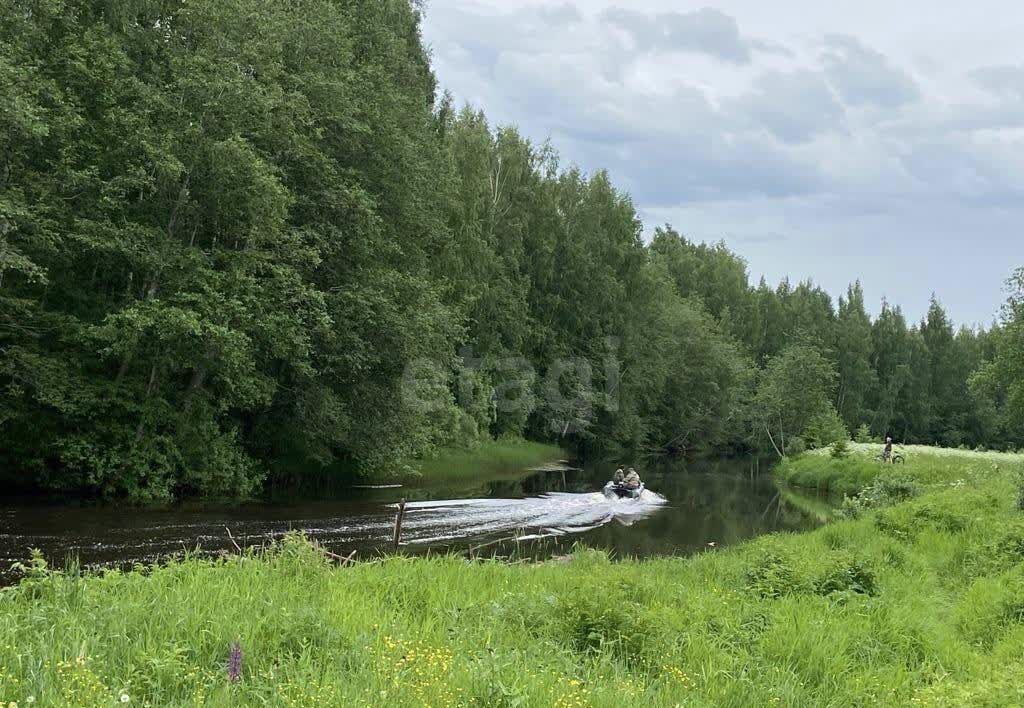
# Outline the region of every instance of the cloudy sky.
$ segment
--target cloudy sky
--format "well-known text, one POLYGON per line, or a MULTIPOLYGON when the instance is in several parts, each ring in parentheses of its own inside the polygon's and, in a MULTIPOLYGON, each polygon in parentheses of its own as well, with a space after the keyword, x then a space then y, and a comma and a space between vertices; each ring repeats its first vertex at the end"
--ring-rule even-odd
POLYGON ((837 295, 858 276, 875 311, 884 296, 918 318, 934 290, 957 321, 990 323, 1004 298, 1003 283, 1024 258, 1024 5, 1010 0, 809 3, 804 0, 721 0, 712 4, 647 0, 429 0, 424 30, 441 84, 458 98, 483 108, 495 123, 515 123, 534 140, 551 139, 565 159, 589 171, 607 167, 618 185, 632 193, 648 230, 667 222, 694 240, 722 240, 748 260, 753 277, 812 279, 837 295))

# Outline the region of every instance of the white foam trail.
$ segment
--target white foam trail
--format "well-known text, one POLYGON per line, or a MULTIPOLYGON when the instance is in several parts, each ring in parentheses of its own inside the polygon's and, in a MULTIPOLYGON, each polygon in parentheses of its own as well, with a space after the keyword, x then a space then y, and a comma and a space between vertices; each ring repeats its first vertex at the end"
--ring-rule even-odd
POLYGON ((609 499, 599 492, 586 494, 552 493, 525 499, 482 499, 417 502, 407 504, 404 526, 407 544, 437 543, 459 539, 506 537, 510 539, 528 540, 552 536, 584 533, 615 521, 627 526, 654 514, 667 503, 666 498, 646 490, 638 499, 609 499))
MULTIPOLYGON (((104 529, 101 536, 77 531, 61 535, 38 535, 3 532, 3 556, 15 556, 10 550, 40 544, 49 558, 59 562, 69 555, 78 555, 84 564, 112 562, 150 561, 182 550, 230 548, 224 526, 228 526, 243 545, 259 545, 280 538, 291 530, 303 531, 331 546, 378 546, 390 543, 395 504, 372 511, 363 510, 350 514, 275 520, 223 517, 215 516, 168 524, 146 523, 104 529)), ((656 513, 667 504, 665 498, 646 490, 637 500, 607 498, 600 492, 582 494, 552 493, 521 499, 479 499, 414 502, 407 504, 402 543, 411 546, 464 543, 484 545, 506 541, 525 541, 586 533, 610 523, 631 525, 656 513)), ((13 561, 0 559, 3 571, 13 561)))

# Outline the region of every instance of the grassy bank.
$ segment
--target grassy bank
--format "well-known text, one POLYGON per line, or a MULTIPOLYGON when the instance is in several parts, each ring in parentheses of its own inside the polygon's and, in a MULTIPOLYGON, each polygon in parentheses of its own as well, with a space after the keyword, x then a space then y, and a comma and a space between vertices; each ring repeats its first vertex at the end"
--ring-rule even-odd
POLYGON ((883 464, 876 459, 882 448, 878 445, 850 443, 850 455, 841 459, 833 459, 828 449, 819 450, 782 461, 774 472, 779 478, 794 486, 817 489, 839 495, 855 494, 882 478, 906 478, 926 486, 956 482, 971 477, 980 479, 1012 467, 1024 466, 1024 455, 993 452, 977 452, 909 445, 896 448, 905 458, 905 463, 898 465, 883 464))
MULTIPOLYGON (((0 700, 49 706, 112 706, 123 693, 133 705, 172 706, 604 706, 1014 706, 1024 704, 1024 515, 1017 508, 1019 458, 957 455, 955 476, 935 455, 920 458, 918 497, 806 534, 768 537, 696 558, 614 563, 599 553, 581 551, 566 562, 516 566, 451 558, 403 559, 336 569, 301 539, 291 539, 270 555, 208 562, 192 560, 147 572, 81 579, 42 574, 0 594, 0 700), (241 679, 232 683, 225 667, 234 641, 242 648, 241 679)), ((833 477, 833 461, 819 460, 821 478, 833 477)))
POLYGON ((472 449, 449 448, 440 450, 434 457, 412 463, 406 481, 429 483, 472 482, 512 475, 521 476, 526 469, 563 459, 567 454, 556 446, 514 438, 484 442, 472 449))
POLYGON ((403 484, 409 486, 449 486, 460 489, 472 484, 481 484, 498 479, 523 477, 530 468, 554 462, 566 457, 567 452, 554 445, 529 441, 520 438, 505 438, 482 442, 472 448, 442 448, 429 458, 409 461, 398 467, 361 469, 353 463, 341 463, 317 470, 309 468, 306 461, 295 459, 277 474, 276 485, 271 491, 271 500, 299 498, 334 497, 347 492, 353 484, 403 484))

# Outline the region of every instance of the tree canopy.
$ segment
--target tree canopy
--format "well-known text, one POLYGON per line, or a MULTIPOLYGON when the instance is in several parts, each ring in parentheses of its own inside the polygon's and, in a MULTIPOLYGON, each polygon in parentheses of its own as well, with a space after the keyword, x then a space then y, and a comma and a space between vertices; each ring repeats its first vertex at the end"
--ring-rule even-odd
POLYGON ((7 0, 0 5, 0 475, 7 486, 156 501, 190 495, 245 496, 271 481, 332 464, 378 475, 443 445, 470 445, 487 436, 518 435, 559 441, 586 454, 673 454, 713 449, 779 451, 824 415, 909 441, 1005 447, 1024 444, 1024 274, 1018 274, 1004 320, 987 333, 955 328, 935 299, 925 321, 914 327, 889 305, 872 321, 857 284, 838 303, 813 283, 750 284, 746 263, 722 244, 693 243, 666 225, 645 245, 636 208, 608 174, 561 166, 556 152, 440 95, 420 33, 420 5, 407 0, 7 0))

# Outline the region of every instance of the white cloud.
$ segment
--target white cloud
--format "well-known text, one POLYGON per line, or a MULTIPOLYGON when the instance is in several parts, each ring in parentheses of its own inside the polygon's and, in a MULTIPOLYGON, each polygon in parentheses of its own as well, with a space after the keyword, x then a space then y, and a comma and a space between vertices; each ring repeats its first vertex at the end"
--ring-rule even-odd
MULTIPOLYGON (((756 273, 812 275, 838 293, 856 276, 892 297, 895 273, 919 294, 921 308, 932 290, 944 291, 961 276, 993 286, 966 288, 961 302, 945 297, 955 316, 982 321, 997 307, 999 281, 1024 259, 1016 225, 1024 216, 1024 67, 1001 59, 1012 46, 1012 32, 993 32, 981 21, 971 25, 977 34, 963 33, 975 16, 913 0, 898 12, 880 0, 863 0, 858 11, 792 2, 766 4, 742 0, 723 0, 716 9, 650 0, 629 3, 595 0, 558 4, 503 0, 453 0, 429 6, 424 34, 434 48, 438 79, 460 99, 479 105, 497 122, 514 122, 537 141, 551 138, 564 155, 587 170, 609 168, 615 181, 631 192, 652 227, 671 215, 679 230, 705 239, 731 238, 756 273), (896 242, 901 253, 928 252, 927 267, 878 268, 876 251, 896 242), (935 259, 930 238, 955 239, 958 232, 972 247, 953 264, 935 259), (839 266, 818 263, 837 241, 853 244, 839 266), (933 44, 920 38, 927 23, 933 44), (950 56, 951 46, 965 55, 950 56)), ((1002 6, 1024 25, 1024 10, 992 0, 975 0, 979 7, 1002 6)))
POLYGON ((873 105, 892 108, 901 106, 917 99, 920 93, 916 81, 905 71, 892 65, 884 55, 862 44, 857 38, 839 34, 830 34, 825 37, 824 61, 829 78, 847 104, 855 106, 864 105, 873 105))
POLYGON ((750 63, 752 49, 761 47, 762 43, 749 40, 741 36, 735 19, 715 9, 705 8, 686 13, 672 12, 652 14, 612 6, 601 14, 601 21, 625 31, 632 40, 632 49, 637 52, 681 51, 707 54, 725 62, 744 64, 750 63))
POLYGON ((755 80, 749 92, 726 105, 724 111, 741 116, 752 129, 763 128, 783 142, 790 143, 805 142, 822 133, 836 131, 844 132, 845 111, 821 73, 805 69, 790 72, 768 71, 755 80))

